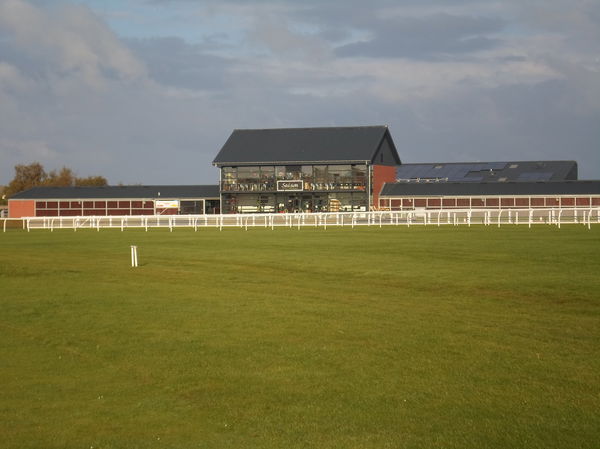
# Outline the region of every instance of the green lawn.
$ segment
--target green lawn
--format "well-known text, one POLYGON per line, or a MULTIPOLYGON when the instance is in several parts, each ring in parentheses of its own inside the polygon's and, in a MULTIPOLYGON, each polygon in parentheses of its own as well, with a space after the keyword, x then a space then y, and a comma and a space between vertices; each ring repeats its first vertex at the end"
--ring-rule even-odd
POLYGON ((422 227, 331 229, 176 230, 124 231, 11 231, 0 235, 0 448, 15 448, 597 448, 600 444, 600 226, 571 225, 561 227, 422 227), (138 244, 141 267, 130 268, 130 244, 138 244))

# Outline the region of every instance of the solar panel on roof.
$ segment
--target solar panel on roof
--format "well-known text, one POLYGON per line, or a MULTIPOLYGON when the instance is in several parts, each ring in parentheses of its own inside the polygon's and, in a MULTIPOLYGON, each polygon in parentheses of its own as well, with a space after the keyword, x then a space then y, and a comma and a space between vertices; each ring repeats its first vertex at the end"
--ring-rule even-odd
POLYGON ((518 180, 521 181, 546 181, 551 179, 552 175, 552 173, 548 172, 524 172, 519 175, 518 180))

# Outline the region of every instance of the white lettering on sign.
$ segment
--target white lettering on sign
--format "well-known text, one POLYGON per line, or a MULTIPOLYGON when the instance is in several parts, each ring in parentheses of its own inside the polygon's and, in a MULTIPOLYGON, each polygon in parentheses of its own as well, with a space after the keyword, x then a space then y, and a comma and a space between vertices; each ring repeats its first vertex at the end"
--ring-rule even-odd
POLYGON ((277 183, 277 191, 303 191, 304 189, 304 185, 303 181, 299 180, 290 181, 278 180, 277 183))

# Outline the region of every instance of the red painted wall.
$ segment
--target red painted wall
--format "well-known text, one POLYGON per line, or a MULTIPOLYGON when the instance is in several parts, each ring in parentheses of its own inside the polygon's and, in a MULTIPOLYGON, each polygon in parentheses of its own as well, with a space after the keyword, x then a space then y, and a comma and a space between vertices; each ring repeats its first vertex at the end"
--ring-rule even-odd
POLYGON ((396 181, 396 166, 373 165, 373 177, 372 181, 373 195, 373 201, 372 206, 377 207, 379 204, 379 195, 383 187, 384 183, 389 182, 391 183, 396 181))
POLYGON ((9 218, 31 217, 35 216, 35 200, 9 200, 8 204, 9 206, 9 218))

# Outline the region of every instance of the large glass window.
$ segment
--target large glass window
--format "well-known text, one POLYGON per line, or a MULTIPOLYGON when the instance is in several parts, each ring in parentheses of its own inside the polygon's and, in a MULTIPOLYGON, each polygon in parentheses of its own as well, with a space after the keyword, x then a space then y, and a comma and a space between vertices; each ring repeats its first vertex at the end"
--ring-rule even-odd
POLYGON ((260 195, 258 202, 259 212, 266 213, 273 213, 275 210, 275 195, 271 194, 272 195, 260 195))
POLYGON ((276 166, 275 169, 275 175, 277 180, 285 180, 286 178, 286 167, 284 166, 276 166))
POLYGON ((297 180, 301 179, 301 166, 286 166, 285 169, 286 170, 285 177, 286 180, 297 180))
POLYGON ((237 213, 237 200, 236 196, 232 195, 224 195, 223 198, 223 213, 237 213))
POLYGON ((259 190, 258 184, 260 180, 260 171, 258 166, 245 166, 243 167, 238 167, 237 169, 238 183, 239 185, 237 190, 246 191, 254 191, 259 190))
POLYGON ((247 192, 262 191, 276 191, 276 180, 304 180, 303 190, 308 191, 340 190, 357 191, 366 191, 367 175, 367 165, 334 165, 303 165, 222 167, 222 190, 247 192))
POLYGON ((259 181, 259 167, 255 166, 248 166, 246 167, 238 167, 237 170, 238 182, 243 183, 251 183, 259 181))
POLYGON ((271 166, 264 166, 260 168, 260 181, 261 183, 260 190, 275 190, 275 167, 271 166))
POLYGON ((328 178, 329 188, 335 190, 348 190, 352 189, 352 171, 350 165, 329 165, 328 168, 328 178))
POLYGON ((225 181, 230 181, 235 182, 235 181, 237 177, 237 171, 235 167, 223 167, 222 170, 222 180, 225 181))
POLYGON ((367 197, 365 193, 353 193, 352 196, 352 210, 355 211, 367 211, 368 209, 368 204, 367 197))
POLYGON ((352 178, 353 188, 357 190, 365 190, 367 182, 367 165, 352 165, 352 178))
POLYGON ((307 182, 312 182, 313 178, 313 166, 311 165, 305 165, 301 167, 302 175, 302 179, 304 179, 306 183, 307 182))
POLYGON ((237 178, 237 171, 236 167, 223 167, 221 173, 222 190, 236 190, 237 178))
POLYGON ((314 182, 317 190, 326 190, 326 185, 328 181, 327 176, 327 166, 324 165, 320 166, 314 166, 314 182))

